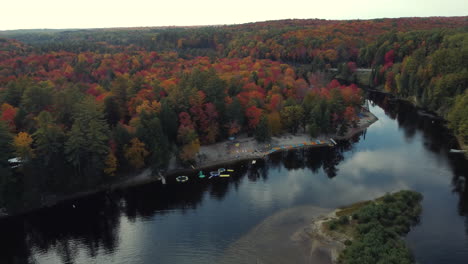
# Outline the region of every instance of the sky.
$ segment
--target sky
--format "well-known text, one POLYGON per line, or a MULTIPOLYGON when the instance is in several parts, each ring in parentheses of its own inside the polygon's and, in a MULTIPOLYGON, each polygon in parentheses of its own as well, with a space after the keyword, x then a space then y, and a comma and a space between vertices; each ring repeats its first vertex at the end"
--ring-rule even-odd
POLYGON ((229 24, 236 24, 259 21, 298 18, 347 19, 365 19, 391 17, 464 16, 468 15, 468 0, 338 0, 235 0, 231 1, 213 0, 106 0, 81 0, 77 1, 63 0, 3 0, 1 5, 0 20, 0 30, 17 29, 60 28, 92 28, 115 27, 166 26, 212 25, 229 24))

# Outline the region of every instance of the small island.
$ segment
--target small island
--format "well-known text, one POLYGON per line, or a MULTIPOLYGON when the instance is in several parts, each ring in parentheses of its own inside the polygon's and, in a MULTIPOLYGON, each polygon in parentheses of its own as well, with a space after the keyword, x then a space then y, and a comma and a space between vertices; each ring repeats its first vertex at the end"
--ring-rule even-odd
POLYGON ((419 192, 404 190, 392 194, 388 194, 372 201, 359 202, 336 210, 328 215, 317 219, 311 226, 308 233, 316 240, 330 247, 331 258, 334 263, 366 264, 383 263, 415 263, 410 251, 401 238, 409 232, 411 227, 418 223, 422 208, 420 203, 423 197, 419 192))

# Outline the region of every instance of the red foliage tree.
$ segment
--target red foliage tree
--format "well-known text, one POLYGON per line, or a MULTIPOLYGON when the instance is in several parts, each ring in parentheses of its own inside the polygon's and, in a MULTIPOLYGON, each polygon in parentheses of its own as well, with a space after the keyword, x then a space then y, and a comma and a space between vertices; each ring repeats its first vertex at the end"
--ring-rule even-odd
POLYGON ((263 111, 255 106, 252 106, 246 109, 246 116, 248 120, 248 122, 249 128, 254 129, 255 129, 258 124, 259 123, 262 112, 263 111))

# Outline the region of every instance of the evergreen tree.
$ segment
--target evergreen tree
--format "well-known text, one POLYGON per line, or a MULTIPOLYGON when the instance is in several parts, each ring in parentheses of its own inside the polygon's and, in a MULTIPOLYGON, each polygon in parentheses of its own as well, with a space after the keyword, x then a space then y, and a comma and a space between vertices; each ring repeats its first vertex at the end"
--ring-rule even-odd
POLYGON ((104 101, 104 110, 108 124, 112 127, 113 127, 118 123, 121 118, 120 113, 119 106, 116 100, 116 96, 108 96, 104 101))
POLYGON ((11 170, 10 165, 8 160, 13 157, 13 150, 12 146, 13 146, 12 142, 13 138, 11 134, 8 129, 8 125, 4 121, 0 120, 0 206, 4 205, 3 204, 3 198, 5 187, 11 178, 11 170))
POLYGON ((0 150, 1 148, 0 155, 0 167, 9 167, 9 165, 8 161, 12 156, 13 152, 12 145, 13 138, 10 132, 9 131, 8 126, 4 121, 0 120, 0 150))
POLYGON ((146 148, 151 154, 149 157, 149 163, 154 173, 159 170, 167 167, 169 161, 170 155, 170 147, 168 139, 161 125, 160 119, 156 116, 152 116, 143 111, 140 115, 140 122, 137 128, 136 136, 145 144, 146 148))
POLYGON ((236 97, 234 97, 232 103, 227 106, 226 113, 226 118, 228 122, 236 121, 239 125, 243 125, 244 121, 244 111, 242 108, 242 106, 238 98, 236 97))
POLYGON ((260 142, 266 142, 270 140, 271 138, 271 128, 266 115, 262 115, 258 124, 255 131, 255 139, 260 142))
POLYGON ((33 85, 27 88, 24 93, 22 97, 21 103, 24 109, 29 113, 38 113, 43 110, 48 106, 52 104, 52 88, 50 82, 42 82, 37 85, 33 85))
POLYGON ((103 112, 99 104, 98 106, 93 98, 87 98, 77 105, 76 112, 74 115, 74 122, 70 133, 65 145, 65 151, 67 155, 67 159, 76 167, 80 170, 85 164, 85 168, 101 171, 108 153, 109 128, 105 120, 103 112))
POLYGON ((132 83, 130 79, 129 78, 128 74, 123 74, 125 75, 119 75, 112 84, 111 87, 111 91, 119 107, 119 110, 120 118, 126 118, 128 113, 127 105, 128 97, 128 93, 127 88, 128 90, 131 86, 132 88, 132 83))
POLYGON ((86 156, 86 139, 83 130, 84 130, 82 122, 75 122, 72 127, 68 135, 68 138, 65 144, 65 153, 69 162, 76 168, 81 172, 82 163, 86 156))
POLYGON ((64 135, 62 130, 55 124, 53 119, 50 113, 44 111, 39 114, 37 118, 38 128, 34 134, 32 135, 34 139, 35 145, 35 151, 39 160, 40 158, 42 166, 47 166, 51 163, 55 163, 62 159, 61 153, 63 153, 64 135))
POLYGON ((161 110, 160 115, 159 113, 161 125, 164 131, 164 134, 168 136, 168 138, 171 142, 175 142, 177 137, 178 123, 178 118, 177 114, 174 110, 170 105, 168 100, 164 99, 161 102, 161 110))

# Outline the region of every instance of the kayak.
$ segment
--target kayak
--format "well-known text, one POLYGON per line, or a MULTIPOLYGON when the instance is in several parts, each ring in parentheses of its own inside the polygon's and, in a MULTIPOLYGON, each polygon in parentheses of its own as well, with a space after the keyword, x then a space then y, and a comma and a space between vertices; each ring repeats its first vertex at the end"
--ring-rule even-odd
POLYGON ((234 170, 233 169, 229 169, 226 171, 230 172, 234 172, 234 170))
POLYGON ((230 177, 230 175, 228 174, 221 174, 220 177, 230 177))
POLYGON ((177 176, 176 179, 177 182, 182 182, 180 183, 187 182, 189 178, 186 176, 177 176))

